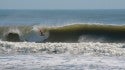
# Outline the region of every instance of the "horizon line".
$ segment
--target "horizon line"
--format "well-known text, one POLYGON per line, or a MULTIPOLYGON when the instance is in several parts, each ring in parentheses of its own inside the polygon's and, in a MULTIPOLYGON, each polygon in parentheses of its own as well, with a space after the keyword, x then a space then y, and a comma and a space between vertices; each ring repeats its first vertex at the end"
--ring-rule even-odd
POLYGON ((1 10, 125 10, 124 8, 122 9, 117 8, 111 9, 16 9, 12 8, 14 9, 0 9, 1 10))

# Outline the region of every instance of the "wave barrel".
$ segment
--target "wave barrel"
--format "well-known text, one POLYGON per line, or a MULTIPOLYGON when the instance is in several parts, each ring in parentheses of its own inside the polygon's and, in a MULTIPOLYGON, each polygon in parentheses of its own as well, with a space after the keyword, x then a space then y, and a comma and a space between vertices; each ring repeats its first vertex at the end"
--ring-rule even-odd
POLYGON ((19 34, 15 33, 9 33, 5 36, 5 40, 8 41, 17 42, 21 41, 20 38, 19 34))

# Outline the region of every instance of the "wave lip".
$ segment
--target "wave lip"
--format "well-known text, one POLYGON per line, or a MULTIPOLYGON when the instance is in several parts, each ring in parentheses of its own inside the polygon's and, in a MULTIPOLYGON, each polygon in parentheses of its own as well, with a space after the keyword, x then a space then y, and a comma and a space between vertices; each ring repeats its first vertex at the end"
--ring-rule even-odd
POLYGON ((24 54, 22 53, 29 54, 33 53, 36 54, 36 53, 43 54, 64 54, 64 53, 77 55, 80 54, 85 55, 100 56, 125 56, 125 47, 124 49, 125 44, 123 43, 98 43, 100 42, 95 43, 91 42, 87 43, 86 42, 82 43, 42 43, 26 42, 6 42, 0 41, 0 54, 24 54))

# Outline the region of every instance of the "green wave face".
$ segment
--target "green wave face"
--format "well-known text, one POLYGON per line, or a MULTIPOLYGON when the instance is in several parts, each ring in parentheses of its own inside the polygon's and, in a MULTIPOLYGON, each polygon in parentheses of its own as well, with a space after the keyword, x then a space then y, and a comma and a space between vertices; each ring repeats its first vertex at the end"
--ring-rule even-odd
POLYGON ((125 26, 108 25, 95 25, 79 24, 73 24, 75 25, 63 26, 64 27, 50 28, 49 31, 50 35, 48 39, 45 41, 54 42, 78 42, 80 38, 81 39, 83 38, 82 42, 83 41, 85 42, 92 41, 97 41, 101 39, 103 39, 102 43, 103 42, 124 42, 125 38, 125 26))

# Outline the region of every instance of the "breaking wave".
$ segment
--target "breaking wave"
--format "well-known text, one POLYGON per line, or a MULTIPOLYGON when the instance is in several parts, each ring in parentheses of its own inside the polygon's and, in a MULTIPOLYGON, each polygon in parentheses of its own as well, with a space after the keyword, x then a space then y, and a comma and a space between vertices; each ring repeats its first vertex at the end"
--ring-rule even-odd
POLYGON ((39 27, 39 25, 31 26, 1 26, 0 29, 0 36, 2 40, 7 41, 20 42, 24 41, 31 42, 68 42, 72 43, 85 42, 112 42, 110 43, 114 42, 117 42, 122 43, 120 42, 125 42, 125 26, 123 25, 119 26, 115 25, 103 25, 99 24, 101 25, 93 24, 75 24, 71 25, 66 25, 62 26, 50 27, 40 25, 39 27))
POLYGON ((97 56, 125 56, 125 43, 124 45, 125 37, 125 27, 124 25, 120 26, 110 25, 97 25, 79 24, 75 24, 73 25, 69 25, 57 27, 53 27, 37 26, 22 26, 10 27, 12 26, 6 27, 0 27, 0 33, 1 37, 0 46, 0 54, 28 54, 32 53, 37 54, 65 54, 63 53, 70 54, 77 54, 97 56))

